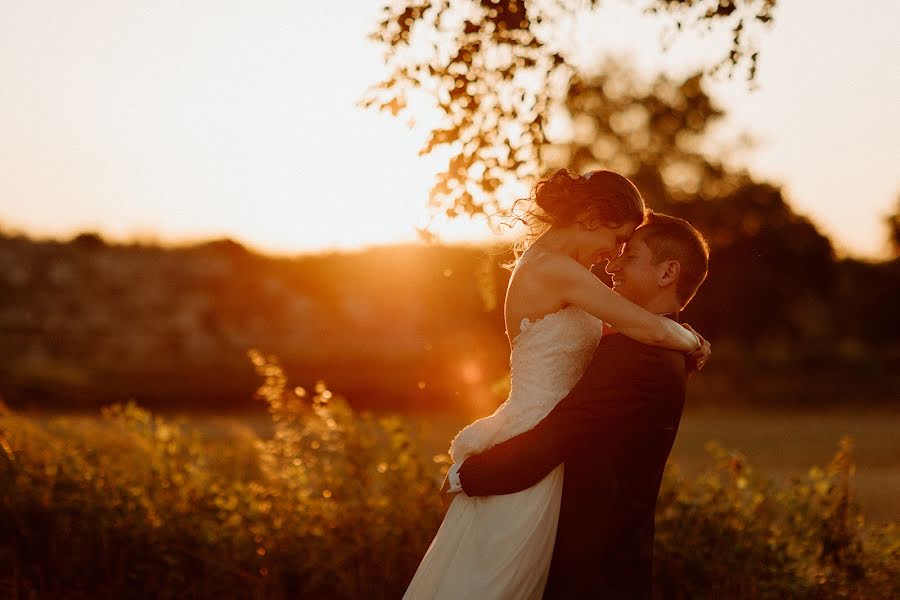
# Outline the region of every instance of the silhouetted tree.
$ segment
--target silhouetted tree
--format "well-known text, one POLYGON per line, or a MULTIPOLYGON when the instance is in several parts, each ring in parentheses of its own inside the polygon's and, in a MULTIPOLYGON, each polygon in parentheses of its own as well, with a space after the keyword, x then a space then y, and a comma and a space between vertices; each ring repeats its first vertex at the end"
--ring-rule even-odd
MULTIPOLYGON (((456 151, 432 194, 431 205, 451 216, 501 210, 496 193, 506 177, 518 179, 564 166, 580 172, 595 168, 609 168, 633 178, 653 209, 687 218, 706 234, 713 250, 711 276, 689 312, 693 321, 711 336, 730 337, 748 342, 778 338, 811 343, 827 338, 836 284, 834 253, 830 242, 809 220, 794 213, 776 186, 754 181, 745 171, 730 169, 699 150, 712 125, 725 114, 703 90, 704 70, 679 80, 661 76, 650 82, 639 82, 625 65, 608 60, 591 77, 576 73, 552 38, 552 20, 572 7, 564 2, 548 5, 483 2, 470 1, 435 4, 403 4, 404 10, 389 8, 378 39, 395 52, 388 57, 396 72, 370 95, 371 103, 399 114, 403 110, 405 93, 422 86, 434 93, 449 125, 434 132, 423 153, 448 144, 456 151), (551 108, 556 118, 569 121, 568 137, 548 142, 544 127, 551 108), (445 44, 422 57, 411 49, 430 31, 445 44), (540 84, 532 88, 525 83, 529 76, 540 84)), ((726 59, 733 67, 746 65, 752 78, 756 54, 742 54, 747 13, 739 14, 725 1, 701 15, 693 13, 695 21, 715 25, 731 18, 735 28, 735 47, 726 59)), ((756 22, 769 23, 774 3, 750 3, 756 22)), ((684 11, 691 2, 651 2, 657 10, 684 11)))
POLYGON ((94 250, 101 249, 106 247, 106 242, 100 234, 96 232, 82 232, 74 237, 71 242, 74 247, 89 250, 94 250))
MULTIPOLYGON (((390 76, 370 89, 362 104, 399 114, 404 113, 410 93, 421 90, 432 97, 442 117, 442 124, 435 128, 421 153, 427 154, 438 147, 450 146, 452 154, 444 171, 439 174, 428 203, 435 214, 442 211, 451 217, 461 214, 495 214, 501 210, 498 192, 505 183, 539 175, 545 167, 541 151, 547 139, 546 124, 551 113, 565 101, 569 87, 579 79, 571 64, 560 29, 561 19, 570 18, 587 4, 570 0, 404 0, 388 4, 372 38, 383 45, 390 76)), ((712 58, 706 72, 745 70, 749 80, 754 78, 758 54, 755 31, 772 23, 776 0, 646 0, 641 4, 646 12, 668 14, 675 19, 671 35, 691 27, 730 28, 734 41, 724 55, 712 58)), ((587 6, 603 11, 600 0, 589 0, 587 6)))
POLYGON ((900 258, 900 195, 898 198, 893 214, 886 217, 886 223, 888 227, 888 238, 893 258, 900 258))
POLYGON ((671 202, 665 211, 687 219, 705 233, 711 244, 710 273, 706 283, 689 309, 691 320, 714 336, 727 336, 748 342, 774 337, 791 340, 791 344, 823 341, 834 333, 830 318, 835 285, 835 261, 831 243, 808 219, 796 214, 786 202, 780 189, 769 184, 747 181, 735 190, 713 201, 698 197, 692 201, 671 202))
POLYGON ((563 143, 549 144, 542 150, 549 169, 566 166, 580 172, 596 168, 610 168, 633 178, 652 209, 688 219, 706 235, 712 250, 710 277, 689 309, 689 319, 710 335, 752 341, 782 336, 797 340, 817 340, 828 334, 824 329, 835 285, 834 258, 831 242, 808 220, 794 212, 777 187, 755 181, 745 171, 728 169, 721 162, 700 152, 700 145, 713 124, 724 114, 704 90, 701 72, 679 80, 661 76, 646 85, 636 81, 629 69, 613 62, 605 64, 597 76, 576 80, 570 87, 564 104, 573 135, 563 143))
POLYGON ((701 72, 679 80, 660 76, 648 84, 637 81, 631 71, 619 63, 609 61, 603 65, 599 75, 575 80, 569 89, 564 103, 565 113, 571 123, 572 134, 561 143, 547 143, 542 151, 548 170, 565 167, 581 172, 596 168, 610 168, 635 180, 652 207, 661 208, 673 202, 691 201, 698 198, 713 200, 721 198, 747 181, 747 173, 726 169, 720 162, 701 153, 699 147, 711 128, 724 114, 703 89, 701 72))

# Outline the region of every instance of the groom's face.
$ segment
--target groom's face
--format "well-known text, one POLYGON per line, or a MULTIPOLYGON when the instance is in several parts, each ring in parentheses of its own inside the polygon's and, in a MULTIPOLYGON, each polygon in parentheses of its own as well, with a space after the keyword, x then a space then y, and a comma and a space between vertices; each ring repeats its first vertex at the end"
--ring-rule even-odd
POLYGON ((612 276, 613 288, 618 294, 639 305, 644 305, 661 291, 661 276, 665 266, 654 262, 652 252, 642 239, 641 232, 639 228, 632 237, 624 246, 620 255, 609 262, 604 270, 612 276))

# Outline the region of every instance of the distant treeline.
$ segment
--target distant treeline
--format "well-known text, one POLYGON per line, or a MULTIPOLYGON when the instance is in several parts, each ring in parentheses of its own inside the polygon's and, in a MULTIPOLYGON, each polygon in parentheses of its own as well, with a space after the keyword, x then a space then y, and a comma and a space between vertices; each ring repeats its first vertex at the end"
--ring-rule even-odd
MULTIPOLYGON (((33 240, 21 235, 0 234, 0 393, 8 404, 27 408, 95 409, 102 404, 134 398, 147 407, 163 410, 246 409, 259 406, 252 399, 257 380, 245 352, 252 347, 278 356, 293 380, 310 386, 321 378, 361 409, 461 411, 483 415, 503 399, 509 349, 504 333, 502 302, 509 272, 500 266, 510 258, 509 248, 422 246, 382 247, 359 252, 283 258, 260 255, 229 239, 183 247, 111 244, 90 232, 65 242, 33 240)), ((739 187, 730 201, 713 209, 699 203, 665 206, 666 211, 687 216, 707 234, 712 246, 711 275, 684 317, 713 341, 714 358, 694 384, 693 402, 872 403, 900 399, 900 261, 871 263, 835 258, 830 242, 808 221, 792 213, 771 185, 739 187)))

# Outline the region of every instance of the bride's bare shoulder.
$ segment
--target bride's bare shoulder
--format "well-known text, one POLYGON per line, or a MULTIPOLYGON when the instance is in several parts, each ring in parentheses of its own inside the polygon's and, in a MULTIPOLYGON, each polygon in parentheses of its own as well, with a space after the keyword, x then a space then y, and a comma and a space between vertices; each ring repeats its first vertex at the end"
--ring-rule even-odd
POLYGON ((548 251, 537 248, 533 248, 526 251, 519 259, 513 271, 514 274, 518 272, 541 275, 542 274, 552 272, 560 268, 570 268, 573 266, 579 266, 577 262, 569 256, 558 252, 548 251))
POLYGON ((533 249, 533 253, 526 252, 519 260, 513 271, 513 277, 536 283, 546 283, 564 277, 574 269, 585 269, 578 262, 569 256, 561 253, 533 249))

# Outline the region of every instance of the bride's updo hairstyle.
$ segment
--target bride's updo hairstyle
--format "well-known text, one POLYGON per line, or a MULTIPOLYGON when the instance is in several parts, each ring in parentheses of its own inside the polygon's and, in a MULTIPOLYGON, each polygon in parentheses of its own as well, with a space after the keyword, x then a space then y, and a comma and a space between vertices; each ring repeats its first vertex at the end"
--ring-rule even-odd
POLYGON ((530 231, 526 238, 517 243, 514 249, 516 261, 523 250, 550 226, 566 226, 578 223, 589 229, 595 229, 601 226, 619 227, 627 223, 642 224, 646 214, 646 208, 639 190, 629 179, 612 171, 598 170, 579 175, 564 169, 560 169, 549 176, 539 181, 532 190, 530 197, 530 206, 523 217, 515 218, 524 222, 530 231))
POLYGON ((636 186, 627 178, 611 171, 601 170, 589 172, 582 176, 560 169, 535 185, 531 195, 535 207, 532 211, 532 218, 549 225, 565 226, 580 222, 590 230, 602 225, 618 227, 628 223, 640 224, 644 219, 646 210, 642 196, 636 186))

